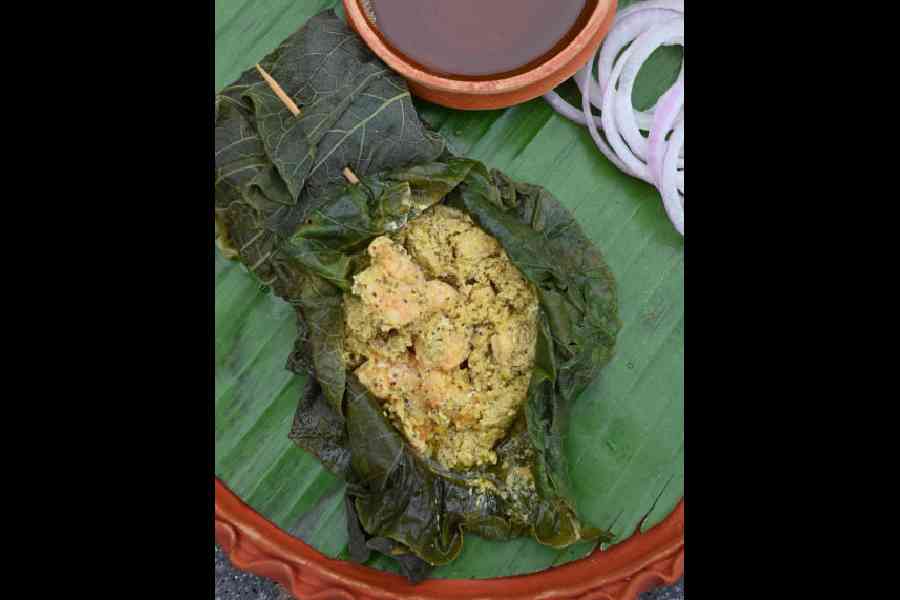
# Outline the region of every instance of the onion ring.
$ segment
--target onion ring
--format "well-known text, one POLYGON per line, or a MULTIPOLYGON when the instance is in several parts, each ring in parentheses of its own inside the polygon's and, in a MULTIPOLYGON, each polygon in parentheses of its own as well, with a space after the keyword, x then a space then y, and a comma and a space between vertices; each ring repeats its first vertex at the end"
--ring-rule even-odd
POLYGON ((684 236, 684 200, 678 192, 677 167, 677 156, 684 143, 684 121, 682 120, 676 125, 663 162, 660 189, 665 209, 670 219, 678 232, 684 236))
POLYGON ((657 185, 661 185, 661 172, 666 143, 665 137, 673 128, 675 122, 684 118, 678 116, 683 113, 684 95, 684 85, 681 81, 661 96, 654 116, 654 120, 647 143, 648 148, 647 163, 651 173, 653 173, 657 185))
POLYGON ((641 160, 646 160, 647 140, 640 135, 635 119, 632 98, 634 83, 640 68, 653 52, 659 47, 674 42, 684 44, 684 21, 681 17, 669 24, 648 30, 635 39, 630 49, 632 54, 624 64, 618 83, 618 91, 614 97, 614 114, 618 129, 634 154, 641 160))
POLYGON ((575 76, 574 80, 581 94, 581 111, 552 90, 543 97, 558 114, 587 128, 598 149, 622 172, 656 186, 660 192, 665 209, 676 230, 682 235, 684 231, 684 68, 683 58, 676 80, 648 110, 640 111, 635 109, 631 98, 635 81, 643 65, 658 47, 684 44, 684 0, 647 0, 632 5, 619 12, 600 49, 575 76), (642 132, 650 132, 646 139, 642 132), (598 75, 593 76, 595 65, 598 75))
MULTIPOLYGON (((594 118, 586 119, 585 122, 590 133, 595 143, 602 153, 618 168, 627 174, 643 179, 649 183, 653 183, 631 171, 601 137, 594 118)), ((590 96, 590 88, 585 85, 585 92, 582 97, 582 107, 584 115, 592 115, 591 111, 590 96)), ((576 73, 576 82, 579 79, 585 79, 590 76, 589 65, 576 73)))

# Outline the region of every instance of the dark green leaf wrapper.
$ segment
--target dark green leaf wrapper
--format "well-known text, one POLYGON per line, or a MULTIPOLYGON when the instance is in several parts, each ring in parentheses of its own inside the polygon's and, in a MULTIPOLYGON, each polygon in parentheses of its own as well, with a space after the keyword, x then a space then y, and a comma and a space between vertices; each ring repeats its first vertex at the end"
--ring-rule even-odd
POLYGON ((445 147, 442 137, 429 131, 419 119, 404 81, 389 70, 331 10, 317 15, 259 63, 301 110, 300 116, 293 115, 254 68, 247 71, 215 97, 215 131, 216 153, 215 192, 217 221, 220 226, 220 244, 239 255, 242 263, 268 286, 276 283, 279 274, 272 262, 272 251, 291 235, 304 218, 310 202, 343 180, 342 171, 346 166, 359 176, 438 159, 445 147))
MULTIPOLYGON (((353 274, 365 265, 365 250, 373 238, 398 228, 440 200, 466 212, 503 244, 510 258, 539 291, 540 322, 535 369, 522 418, 498 448, 498 465, 465 473, 450 472, 417 454, 383 414, 379 401, 366 391, 352 374, 342 373, 345 385, 342 405, 337 407, 323 390, 315 399, 311 390, 323 389, 336 378, 329 371, 323 381, 317 368, 312 369, 319 383, 311 384, 299 407, 291 437, 348 480, 355 514, 367 535, 394 540, 431 565, 447 564, 459 554, 466 532, 501 540, 528 534, 553 548, 563 548, 583 539, 609 539, 604 533, 583 526, 574 514, 563 447, 570 404, 610 358, 619 326, 613 278, 600 256, 576 224, 545 189, 517 184, 473 160, 452 158, 444 162, 435 162, 363 178, 358 185, 347 185, 324 198, 282 250, 295 261, 297 270, 338 294, 351 286, 353 274), (504 491, 507 471, 514 466, 528 466, 536 478, 538 496, 520 500, 468 485, 465 480, 482 476, 504 491), (340 472, 332 467, 345 450, 349 452, 349 470, 340 472), (346 268, 321 270, 327 259, 346 268), (415 202, 397 202, 399 187, 403 198, 416 198, 415 202)), ((340 356, 342 338, 312 335, 294 351, 296 357, 324 352, 340 356), (316 339, 334 345, 323 350, 313 347, 316 339)), ((351 555, 365 556, 361 538, 351 535, 351 555)))
POLYGON ((420 123, 402 80, 390 73, 330 11, 314 18, 260 63, 302 109, 299 119, 287 110, 253 69, 216 98, 216 212, 219 245, 298 311, 298 337, 286 367, 297 373, 310 372, 289 437, 347 482, 347 510, 351 560, 366 561, 372 550, 397 560, 403 572, 414 582, 426 577, 432 566, 450 563, 461 552, 465 532, 500 540, 527 535, 557 549, 584 539, 610 539, 605 533, 581 525, 574 511, 564 450, 570 406, 611 357, 619 327, 614 279, 601 256, 569 213, 545 188, 516 182, 476 161, 450 157, 441 139, 420 123), (539 334, 535 368, 523 413, 497 449, 498 465, 464 473, 449 471, 416 453, 383 414, 379 402, 343 367, 343 293, 351 287, 353 274, 365 267, 367 245, 376 237, 397 230, 439 201, 464 211, 502 244, 511 260, 535 287, 540 301, 539 334), (538 495, 517 495, 506 488, 506 472, 521 465, 531 469, 538 495), (349 186, 340 173, 348 165, 361 179, 349 186), (466 485, 473 478, 489 480, 496 489, 466 485))

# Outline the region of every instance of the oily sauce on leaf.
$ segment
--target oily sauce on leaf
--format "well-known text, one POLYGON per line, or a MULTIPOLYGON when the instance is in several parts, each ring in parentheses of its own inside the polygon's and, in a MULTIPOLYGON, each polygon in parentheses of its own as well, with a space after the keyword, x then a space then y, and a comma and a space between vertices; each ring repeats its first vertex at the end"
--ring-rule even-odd
POLYGON ((574 37, 575 27, 587 19, 596 0, 369 0, 375 14, 377 28, 387 43, 415 63, 436 74, 473 78, 521 72, 546 60, 574 37))

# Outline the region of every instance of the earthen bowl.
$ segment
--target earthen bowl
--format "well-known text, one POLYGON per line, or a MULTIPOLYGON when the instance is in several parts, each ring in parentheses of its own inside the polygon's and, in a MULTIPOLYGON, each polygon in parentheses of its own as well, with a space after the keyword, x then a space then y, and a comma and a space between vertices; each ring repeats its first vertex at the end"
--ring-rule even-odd
POLYGON ((264 518, 243 502, 216 477, 215 482, 215 538, 236 567, 280 582, 299 600, 462 600, 467 599, 544 600, 580 599, 591 600, 634 600, 641 593, 659 585, 675 583, 684 573, 684 505, 683 500, 664 521, 644 533, 639 533, 605 551, 596 551, 586 558, 533 574, 483 580, 431 579, 415 586, 397 575, 326 557, 299 539, 288 534, 264 518))
POLYGON ((617 0, 599 0, 587 21, 571 42, 543 63, 521 74, 500 79, 476 80, 453 79, 432 74, 417 67, 386 45, 366 15, 360 0, 342 0, 349 24, 360 35, 371 50, 392 69, 402 75, 415 95, 440 105, 460 110, 483 110, 504 108, 524 102, 545 94, 570 77, 587 62, 599 47, 613 22, 617 6, 617 0))

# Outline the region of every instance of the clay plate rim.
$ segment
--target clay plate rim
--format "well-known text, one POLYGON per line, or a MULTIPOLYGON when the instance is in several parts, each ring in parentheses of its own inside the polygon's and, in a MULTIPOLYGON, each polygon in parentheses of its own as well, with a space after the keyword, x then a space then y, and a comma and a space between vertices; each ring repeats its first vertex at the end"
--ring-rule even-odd
MULTIPOLYGON (((602 28, 607 30, 612 20, 607 18, 611 12, 614 16, 617 6, 617 0, 599 0, 587 22, 571 42, 545 62, 521 74, 500 79, 472 81, 443 77, 421 70, 390 49, 375 32, 357 0, 342 0, 351 26, 359 34, 370 49, 393 70, 422 87, 439 92, 470 95, 494 95, 514 92, 546 80, 555 80, 561 71, 569 71, 572 60, 583 54, 586 49, 598 47, 606 31, 602 32, 600 39, 596 39, 602 28)), ((573 72, 582 66, 577 65, 573 72)))
POLYGON ((403 577, 344 561, 330 559, 302 541, 286 533, 244 503, 216 477, 215 482, 215 540, 237 568, 278 581, 296 597, 306 600, 349 600, 360 599, 398 600, 499 599, 542 599, 633 600, 641 593, 659 585, 669 585, 678 580, 684 573, 684 499, 664 521, 644 533, 636 533, 626 541, 603 552, 597 551, 585 558, 533 574, 482 580, 429 580, 414 587, 403 577))

